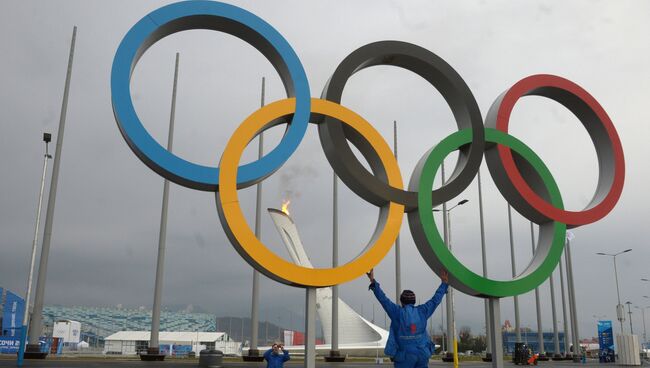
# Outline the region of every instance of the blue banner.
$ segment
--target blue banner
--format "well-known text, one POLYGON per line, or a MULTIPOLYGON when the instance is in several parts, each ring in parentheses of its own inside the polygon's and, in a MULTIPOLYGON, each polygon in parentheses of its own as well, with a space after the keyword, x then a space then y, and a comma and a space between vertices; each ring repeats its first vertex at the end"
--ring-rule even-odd
POLYGON ((615 362, 614 338, 613 339, 612 321, 598 321, 598 328, 599 350, 599 361, 602 363, 611 363, 615 362))
POLYGON ((192 346, 190 345, 178 345, 174 344, 172 348, 172 355, 178 357, 186 357, 192 350, 192 346))
POLYGON ((7 290, 4 307, 2 329, 2 336, 9 336, 15 338, 20 338, 20 335, 25 306, 24 301, 21 297, 7 290))
POLYGON ((168 356, 172 354, 170 354, 172 347, 172 345, 164 344, 159 344, 159 353, 168 356))
POLYGON ((19 347, 20 343, 20 339, 18 338, 9 337, 5 336, 6 337, 0 337, 0 354, 14 354, 18 352, 19 347))

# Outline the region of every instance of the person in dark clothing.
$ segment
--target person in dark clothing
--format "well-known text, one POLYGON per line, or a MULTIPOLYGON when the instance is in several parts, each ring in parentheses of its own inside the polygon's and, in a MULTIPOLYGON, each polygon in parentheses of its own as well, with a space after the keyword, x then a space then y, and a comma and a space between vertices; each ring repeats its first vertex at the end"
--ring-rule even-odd
POLYGON ((285 350, 283 344, 279 343, 274 343, 271 349, 267 350, 264 354, 264 358, 267 362, 267 368, 282 368, 286 361, 290 360, 289 351, 285 350))
POLYGON ((426 331, 427 321, 431 316, 446 294, 448 286, 448 275, 446 271, 441 272, 441 284, 431 299, 423 304, 415 306, 416 299, 414 291, 404 290, 400 297, 400 306, 394 303, 387 297, 374 277, 374 269, 366 274, 370 280, 369 289, 373 291, 375 296, 386 312, 391 321, 389 334, 384 353, 393 359, 395 368, 428 368, 428 361, 435 349, 435 344, 429 340, 426 331))

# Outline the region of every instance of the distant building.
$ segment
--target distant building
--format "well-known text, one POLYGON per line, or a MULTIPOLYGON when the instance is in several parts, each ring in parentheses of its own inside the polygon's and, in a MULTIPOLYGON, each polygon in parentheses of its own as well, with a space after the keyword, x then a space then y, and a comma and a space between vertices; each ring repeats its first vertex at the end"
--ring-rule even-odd
MULTIPOLYGON (((533 352, 540 352, 539 348, 538 335, 536 331, 527 331, 525 332, 521 332, 521 342, 526 343, 533 352)), ((511 355, 514 351, 514 347, 516 342, 516 336, 515 332, 503 332, 503 342, 504 352, 511 355)), ((546 352, 548 356, 554 354, 554 332, 543 332, 543 347, 542 352, 546 352)), ((563 331, 558 333, 560 352, 557 353, 565 352, 564 335, 563 331)))
MULTIPOLYGON (((216 349, 221 351, 227 355, 241 355, 241 343, 232 341, 226 333, 220 332, 171 332, 161 331, 159 334, 159 346, 162 352, 171 356, 185 356, 191 351, 198 355, 201 350, 206 349, 216 349)), ((105 338, 104 353, 111 355, 135 355, 147 351, 150 338, 150 331, 120 331, 105 338)))
MULTIPOLYGON (((123 330, 145 331, 151 329, 151 311, 143 308, 137 309, 132 309, 113 307, 81 307, 45 306, 43 312, 43 320, 46 330, 44 331, 46 335, 52 335, 55 322, 61 320, 73 320, 81 323, 81 336, 89 336, 106 337, 123 330)), ((191 313, 162 311, 160 319, 160 331, 199 331, 216 332, 216 315, 204 313, 191 313)))

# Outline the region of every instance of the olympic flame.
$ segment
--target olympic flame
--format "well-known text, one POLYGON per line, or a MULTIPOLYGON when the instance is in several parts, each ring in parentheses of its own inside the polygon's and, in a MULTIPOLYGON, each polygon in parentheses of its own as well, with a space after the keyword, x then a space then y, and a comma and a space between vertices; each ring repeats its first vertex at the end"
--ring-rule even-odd
POLYGON ((290 214, 289 210, 288 209, 289 205, 291 202, 290 200, 286 200, 282 202, 281 210, 282 212, 289 216, 290 214))

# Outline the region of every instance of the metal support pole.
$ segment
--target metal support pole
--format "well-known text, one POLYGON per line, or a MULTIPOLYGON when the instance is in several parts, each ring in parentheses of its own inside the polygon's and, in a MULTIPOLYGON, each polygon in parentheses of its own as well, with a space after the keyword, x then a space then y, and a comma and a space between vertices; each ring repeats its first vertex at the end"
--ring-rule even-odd
MULTIPOLYGON (((152 323, 148 354, 156 355, 160 355, 159 344, 159 334, 162 290, 166 245, 166 235, 168 211, 169 181, 165 179, 164 182, 161 214, 156 275, 152 313, 152 323)), ((167 150, 172 153, 174 125, 176 101, 179 55, 180 54, 176 53, 174 78, 172 96, 170 119, 169 128, 167 150)))
POLYGON ((564 343, 564 349, 563 353, 565 357, 569 350, 569 333, 567 311, 567 305, 565 295, 564 277, 563 264, 560 258, 559 267, 560 275, 561 297, 562 303, 563 321, 564 343))
MULTIPOLYGON (((252 304, 251 309, 251 342, 248 353, 248 356, 253 357, 259 357, 258 342, 258 338, 259 328, 258 324, 259 318, 259 272, 253 268, 252 304)), ((255 228, 255 235, 257 239, 261 239, 261 225, 262 189, 262 182, 259 182, 256 186, 256 205, 255 228)), ((258 159, 263 158, 264 135, 262 131, 259 135, 258 155, 258 159)), ((262 76, 261 99, 261 107, 263 107, 265 103, 265 78, 262 76)))
POLYGON ((62 148, 67 110, 68 101, 74 54, 77 27, 74 26, 73 31, 66 77, 61 111, 57 135, 57 139, 53 164, 53 168, 47 206, 43 240, 36 287, 32 320, 29 331, 29 342, 26 351, 33 354, 26 357, 36 357, 41 358, 45 356, 40 353, 39 337, 41 336, 43 326, 42 315, 48 262, 52 233, 59 173, 62 156, 62 148))
MULTIPOLYGON (((332 288, 332 321, 331 346, 330 357, 340 357, 338 337, 339 339, 339 302, 338 304, 339 294, 338 285, 334 285, 332 288)), ((333 230, 332 241, 332 267, 334 268, 338 267, 338 180, 335 172, 333 174, 333 225, 332 232, 333 230)))
MULTIPOLYGON (((487 269, 486 246, 485 240, 484 217, 483 206, 482 191, 481 174, 479 168, 478 175, 478 189, 479 209, 480 229, 481 241, 482 261, 482 265, 483 277, 487 278, 487 269)), ((486 327, 486 358, 489 359, 491 358, 491 336, 489 318, 489 303, 488 299, 484 299, 485 329, 486 327)))
MULTIPOLYGON (((449 351, 453 346, 454 333, 453 332, 453 324, 454 320, 453 311, 453 288, 449 286, 446 299, 447 317, 447 346, 448 356, 450 355, 449 351)), ((449 236, 447 205, 445 201, 442 205, 443 219, 443 235, 445 243, 450 248, 449 236)), ((441 177, 443 186, 445 182, 445 166, 443 161, 441 168, 441 177)))
MULTIPOLYGON (((511 208, 508 203, 508 215, 509 233, 509 237, 511 253, 511 258, 512 276, 513 278, 517 276, 516 269, 513 234, 511 208)), ((521 338, 519 310, 518 296, 515 295, 513 298, 514 302, 515 322, 516 342, 521 342, 521 338)))
POLYGON ((305 322, 305 347, 304 368, 315 368, 316 352, 315 347, 316 325, 316 288, 306 287, 305 322))
MULTIPOLYGON (((400 237, 399 232, 395 242, 395 256, 396 288, 395 286, 396 292, 396 303, 400 303, 400 295, 402 290, 401 285, 401 258, 400 241, 400 237)), ((397 124, 394 120, 394 156, 397 161, 398 156, 397 149, 397 124)))
POLYGON ((570 297, 569 299, 570 303, 570 310, 572 323, 574 351, 573 360, 576 363, 580 362, 580 353, 579 336, 577 316, 577 310, 575 292, 575 288, 572 267, 571 255, 570 246, 570 240, 567 239, 565 250, 565 258, 567 265, 567 279, 568 289, 570 297))
MULTIPOLYGON (((539 287, 535 287, 536 312, 537 321, 538 349, 538 353, 541 355, 545 355, 545 350, 543 336, 543 332, 541 314, 541 308, 539 292, 539 287)), ((533 257, 535 253, 535 246, 534 227, 532 222, 530 222, 531 244, 533 257)))
POLYGON ((553 326, 554 342, 554 357, 560 357, 560 345, 558 328, 557 323, 557 316, 555 298, 554 281, 552 272, 549 278, 550 286, 550 291, 552 315, 553 326))
POLYGON ((33 239, 28 280, 27 287, 23 320, 22 327, 20 333, 20 344, 17 363, 18 367, 22 366, 23 362, 25 347, 29 317, 29 306, 31 298, 31 292, 33 281, 33 277, 35 261, 36 250, 38 242, 38 234, 40 226, 40 221, 43 197, 48 161, 52 157, 48 151, 48 147, 50 136, 47 132, 44 136, 44 140, 46 144, 46 151, 44 155, 44 159, 42 175, 40 186, 38 203, 37 208, 36 221, 33 239))
POLYGON ((440 326, 441 330, 441 347, 443 352, 446 351, 446 342, 445 329, 444 331, 445 326, 445 322, 444 318, 445 314, 445 304, 440 304, 440 308, 441 324, 440 326))
POLYGON ((268 331, 268 326, 269 328, 268 321, 268 316, 266 317, 265 326, 265 341, 264 343, 268 345, 269 344, 268 331))
POLYGON ((642 314, 642 318, 644 330, 643 337, 644 344, 648 343, 647 342, 646 326, 645 317, 645 309, 648 307, 641 307, 642 314))
POLYGON ((500 300, 497 298, 489 298, 488 301, 490 320, 490 330, 491 336, 490 336, 492 356, 491 367, 494 368, 504 368, 503 351, 503 345, 500 320, 500 300))
POLYGON ((572 353, 571 353, 574 358, 576 351, 575 348, 575 341, 574 337, 575 331, 575 324, 573 312, 573 295, 571 291, 571 285, 569 271, 569 261, 567 252, 565 243, 565 262, 567 270, 567 292, 569 305, 568 305, 570 320, 571 338, 570 343, 574 348, 572 353))
POLYGON ((631 335, 635 334, 633 332, 632 317, 631 306, 631 302, 628 301, 626 304, 628 305, 628 309, 629 319, 631 335))
MULTIPOLYGON (((451 301, 452 315, 451 313, 452 321, 452 325, 451 332, 453 347, 453 358, 454 368, 458 368, 458 356, 457 333, 455 320, 454 299, 454 293, 450 293, 447 297, 452 300, 451 301)), ((448 234, 447 232, 448 240, 448 246, 451 252, 452 246, 452 242, 451 219, 451 211, 447 215, 447 224, 448 234)))

